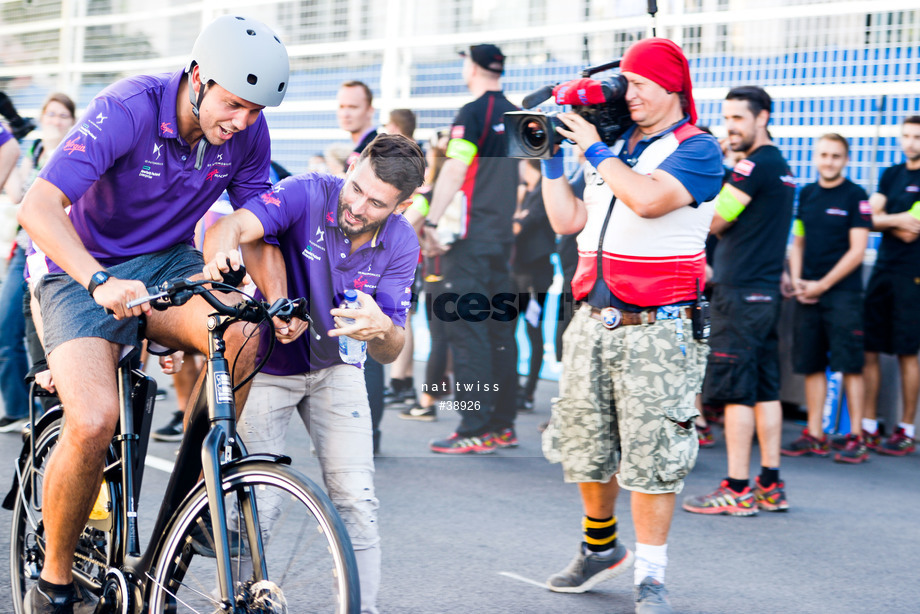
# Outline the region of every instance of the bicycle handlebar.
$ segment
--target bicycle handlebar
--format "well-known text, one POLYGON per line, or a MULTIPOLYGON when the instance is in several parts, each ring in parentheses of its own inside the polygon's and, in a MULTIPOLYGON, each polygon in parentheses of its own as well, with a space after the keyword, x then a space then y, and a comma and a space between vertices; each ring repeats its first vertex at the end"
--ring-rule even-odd
POLYGON ((265 301, 257 301, 243 293, 243 300, 233 306, 224 303, 213 294, 214 291, 228 292, 235 291, 246 275, 245 267, 241 265, 239 269, 222 272, 223 282, 204 280, 193 281, 182 278, 168 280, 157 286, 147 288, 148 295, 130 301, 126 306, 130 308, 149 302, 154 309, 163 310, 184 304, 194 295, 199 295, 220 314, 242 321, 259 324, 276 316, 288 323, 295 317, 307 323, 310 332, 317 341, 322 338, 315 330, 313 321, 307 310, 307 300, 303 297, 295 299, 280 298, 270 305, 265 301))

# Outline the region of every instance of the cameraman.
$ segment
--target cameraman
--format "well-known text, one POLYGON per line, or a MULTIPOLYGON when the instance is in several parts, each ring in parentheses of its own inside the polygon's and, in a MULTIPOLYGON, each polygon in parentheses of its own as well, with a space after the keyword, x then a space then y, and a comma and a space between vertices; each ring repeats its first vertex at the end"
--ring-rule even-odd
POLYGON ((576 144, 586 155, 584 200, 576 199, 563 175, 562 153, 544 163, 543 193, 549 219, 557 234, 578 233, 579 264, 572 285, 575 300, 582 302, 564 336, 562 380, 542 446, 548 461, 562 463, 566 481, 579 483, 584 509, 584 542, 568 568, 547 579, 549 589, 559 592, 582 592, 627 570, 634 555, 618 542, 614 506, 620 486, 630 490, 636 541, 636 612, 671 612, 664 584, 668 532, 677 494, 695 461, 698 447, 692 420, 698 414, 693 401, 701 386, 707 353, 706 342, 694 340, 690 312, 704 279, 704 245, 713 213, 711 202, 721 188, 721 154, 717 140, 697 128, 688 63, 676 43, 653 37, 633 44, 622 58, 621 70, 628 83, 626 101, 634 124, 611 147, 601 142, 594 126, 576 113, 559 114, 566 127, 556 130, 576 144))

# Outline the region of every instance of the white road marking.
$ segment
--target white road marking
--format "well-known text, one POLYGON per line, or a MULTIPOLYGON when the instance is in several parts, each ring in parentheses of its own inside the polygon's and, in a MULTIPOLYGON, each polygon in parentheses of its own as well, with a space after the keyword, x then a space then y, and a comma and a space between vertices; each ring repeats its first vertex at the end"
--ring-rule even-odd
POLYGON ((521 581, 525 583, 533 585, 548 590, 545 583, 530 579, 511 572, 506 572, 498 572, 498 575, 500 575, 521 581))
POLYGON ((145 466, 162 471, 166 473, 172 473, 174 466, 174 461, 170 461, 165 459, 148 455, 145 460, 145 466))

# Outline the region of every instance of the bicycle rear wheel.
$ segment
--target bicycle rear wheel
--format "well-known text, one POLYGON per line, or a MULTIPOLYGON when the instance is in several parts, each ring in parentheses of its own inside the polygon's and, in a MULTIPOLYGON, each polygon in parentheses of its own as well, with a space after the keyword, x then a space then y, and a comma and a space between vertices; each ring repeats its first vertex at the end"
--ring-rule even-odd
MULTIPOLYGON (((315 612, 350 614, 360 612, 360 599, 357 569, 351 543, 343 523, 325 493, 311 481, 287 467, 261 461, 251 461, 227 470, 221 480, 230 536, 235 611, 271 614, 315 612), (259 517, 267 577, 257 584, 245 525, 251 518, 248 497, 254 494, 259 517)), ((219 611, 221 606, 218 585, 217 562, 213 554, 213 533, 207 508, 208 500, 203 484, 199 486, 176 513, 162 542, 150 583, 148 604, 152 613, 186 613, 219 611)))
MULTIPOLYGON (((49 424, 37 435, 34 467, 30 459, 24 464, 21 476, 20 492, 14 504, 11 531, 10 564, 11 593, 14 611, 18 614, 24 613, 23 597, 30 587, 36 584, 44 562, 45 550, 45 537, 42 516, 42 488, 46 467, 60 436, 65 419, 61 418, 49 424), (36 474, 36 491, 33 496, 31 475, 36 474)), ((110 521, 90 521, 79 540, 73 566, 75 580, 91 592, 98 595, 101 589, 107 567, 110 544, 110 521)), ((106 493, 112 505, 117 504, 117 493, 114 485, 106 484, 106 493)), ((109 519, 114 515, 110 510, 109 519)))

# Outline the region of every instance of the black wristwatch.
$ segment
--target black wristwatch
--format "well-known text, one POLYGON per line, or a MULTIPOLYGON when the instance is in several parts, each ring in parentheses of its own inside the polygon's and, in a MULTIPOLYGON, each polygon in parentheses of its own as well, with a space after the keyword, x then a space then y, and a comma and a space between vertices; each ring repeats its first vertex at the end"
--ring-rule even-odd
POLYGON ((100 270, 93 274, 87 288, 88 293, 92 297, 97 287, 106 283, 110 278, 109 273, 104 270, 100 270))
POLYGON ((438 228, 438 224, 429 219, 426 218, 423 225, 426 227, 434 228, 438 228))

